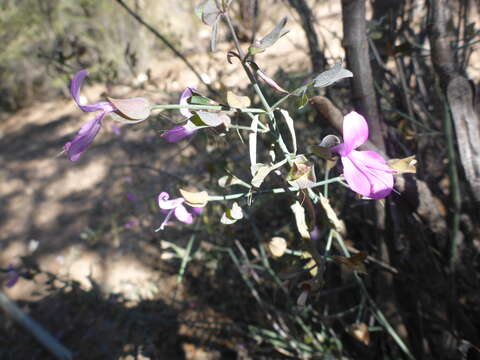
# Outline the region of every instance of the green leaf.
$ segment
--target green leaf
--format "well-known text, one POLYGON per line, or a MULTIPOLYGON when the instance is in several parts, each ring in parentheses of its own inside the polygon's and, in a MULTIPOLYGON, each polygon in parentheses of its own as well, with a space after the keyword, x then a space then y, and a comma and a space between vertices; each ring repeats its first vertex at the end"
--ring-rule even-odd
POLYGON ((308 102, 308 99, 309 101, 307 94, 306 96, 306 92, 305 91, 300 99, 299 98, 298 105, 298 109, 302 109, 308 102))
POLYGON ((190 99, 190 101, 189 102, 194 105, 210 105, 214 103, 214 101, 208 98, 204 97, 200 95, 193 95, 190 99))

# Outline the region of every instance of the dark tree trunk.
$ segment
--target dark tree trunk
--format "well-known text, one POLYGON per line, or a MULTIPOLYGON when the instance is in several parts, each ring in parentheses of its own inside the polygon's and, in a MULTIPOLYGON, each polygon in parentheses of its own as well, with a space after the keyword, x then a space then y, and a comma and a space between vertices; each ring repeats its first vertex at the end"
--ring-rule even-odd
POLYGON ((353 72, 354 76, 351 81, 353 88, 353 92, 355 107, 366 117, 369 124, 370 132, 370 138, 375 145, 385 152, 384 136, 384 132, 379 113, 373 83, 372 71, 370 63, 368 40, 367 37, 365 0, 342 0, 342 14, 344 38, 343 43, 346 53, 348 68, 353 72))

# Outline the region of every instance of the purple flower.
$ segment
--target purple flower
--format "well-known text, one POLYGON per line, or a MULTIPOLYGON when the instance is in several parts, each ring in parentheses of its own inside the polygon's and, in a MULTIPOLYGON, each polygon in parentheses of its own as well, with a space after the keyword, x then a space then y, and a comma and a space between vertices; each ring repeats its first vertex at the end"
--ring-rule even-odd
POLYGON ((191 128, 187 124, 182 126, 177 126, 169 130, 163 134, 162 135, 162 136, 167 142, 172 143, 179 141, 183 139, 192 135, 196 130, 197 129, 191 128))
POLYGON ((9 264, 8 267, 7 275, 8 279, 5 285, 8 288, 10 288, 14 286, 18 281, 20 277, 19 273, 15 270, 12 264, 9 264))
MULTIPOLYGON (((182 126, 177 126, 166 132, 162 136, 167 142, 171 143, 179 141, 183 139, 192 135, 197 129, 193 126, 188 123, 182 126)), ((187 106, 189 105, 187 100, 193 95, 194 88, 188 87, 182 92, 179 100, 179 104, 187 106)), ((185 118, 190 119, 193 115, 189 110, 185 108, 181 108, 180 111, 185 118)))
POLYGON ((70 161, 78 161, 82 154, 91 144, 102 126, 102 121, 105 115, 109 114, 117 121, 129 124, 133 124, 146 120, 150 114, 151 106, 148 100, 143 98, 117 99, 108 98, 109 101, 103 101, 90 105, 80 105, 80 89, 87 74, 87 71, 81 69, 74 77, 71 83, 70 91, 72 97, 79 107, 84 112, 100 112, 96 117, 83 125, 73 140, 64 145, 64 151, 67 151, 70 161))
POLYGON ((183 197, 178 198, 169 200, 169 194, 165 192, 161 192, 158 197, 158 204, 160 209, 168 211, 166 216, 164 220, 160 226, 156 231, 164 230, 165 225, 167 224, 173 214, 180 221, 186 224, 193 224, 193 215, 187 210, 183 204, 185 201, 183 197))
POLYGON ((124 224, 124 228, 126 229, 130 229, 138 225, 139 225, 139 220, 137 219, 133 219, 135 220, 131 220, 124 224))
POLYGON ((88 74, 86 70, 78 71, 72 80, 70 90, 72 98, 83 112, 100 112, 95 118, 89 121, 82 126, 74 139, 64 145, 64 149, 68 154, 70 161, 74 162, 80 159, 82 154, 91 144, 98 133, 102 125, 102 121, 105 115, 116 110, 115 106, 109 102, 100 102, 90 105, 80 105, 80 89, 83 83, 84 79, 88 74))
POLYGON ((357 151, 356 149, 367 141, 369 132, 367 123, 363 116, 355 112, 351 112, 344 117, 343 128, 343 134, 344 142, 331 148, 331 151, 338 153, 341 157, 344 175, 346 181, 352 190, 365 197, 373 199, 382 199, 389 195, 393 188, 393 175, 395 171, 391 169, 380 155, 373 151, 357 151))
POLYGON ((137 202, 138 200, 136 196, 132 193, 127 193, 126 196, 127 200, 133 203, 137 202))

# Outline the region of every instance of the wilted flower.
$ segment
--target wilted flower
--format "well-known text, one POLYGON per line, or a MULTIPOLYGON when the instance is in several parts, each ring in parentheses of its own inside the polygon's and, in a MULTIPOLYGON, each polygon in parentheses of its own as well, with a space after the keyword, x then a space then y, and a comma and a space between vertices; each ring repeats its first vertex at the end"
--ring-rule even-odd
POLYGON ((352 190, 368 198, 375 199, 382 199, 389 195, 393 188, 393 174, 396 172, 390 168, 382 157, 377 153, 373 151, 357 151, 356 149, 367 141, 369 132, 367 123, 363 116, 355 112, 351 112, 344 117, 343 128, 343 138, 344 142, 331 148, 331 151, 340 154, 343 166, 343 170, 346 181, 352 190))
POLYGON ((158 204, 161 210, 167 210, 167 214, 160 227, 156 231, 164 230, 165 225, 167 224, 173 214, 180 221, 186 224, 193 224, 193 215, 199 215, 202 209, 193 207, 192 214, 187 210, 183 204, 185 203, 185 199, 182 197, 170 200, 169 199, 170 195, 166 192, 163 192, 158 195, 158 204))

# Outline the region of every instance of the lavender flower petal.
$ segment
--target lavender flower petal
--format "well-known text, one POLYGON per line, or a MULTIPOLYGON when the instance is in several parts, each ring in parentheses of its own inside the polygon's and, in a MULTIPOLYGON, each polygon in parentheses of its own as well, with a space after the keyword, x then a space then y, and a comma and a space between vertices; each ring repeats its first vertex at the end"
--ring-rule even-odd
POLYGON ((82 154, 91 144, 98 133, 102 125, 102 120, 106 113, 102 112, 93 119, 84 124, 79 131, 76 136, 72 141, 65 144, 64 150, 68 152, 68 156, 70 161, 74 162, 79 160, 82 154))
POLYGON ((172 143, 179 141, 183 139, 192 135, 196 130, 187 128, 186 126, 177 126, 161 135, 167 142, 172 143))

